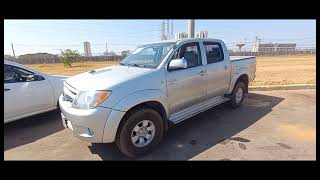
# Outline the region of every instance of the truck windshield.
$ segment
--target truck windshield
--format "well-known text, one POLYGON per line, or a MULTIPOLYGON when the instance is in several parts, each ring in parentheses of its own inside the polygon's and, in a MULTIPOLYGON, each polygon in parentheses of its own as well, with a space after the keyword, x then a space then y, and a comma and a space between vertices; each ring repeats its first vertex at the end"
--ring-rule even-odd
POLYGON ((165 43, 151 44, 140 47, 133 51, 133 52, 120 62, 120 65, 133 66, 147 68, 155 68, 160 64, 163 59, 175 44, 176 43, 172 42, 170 43, 165 43))

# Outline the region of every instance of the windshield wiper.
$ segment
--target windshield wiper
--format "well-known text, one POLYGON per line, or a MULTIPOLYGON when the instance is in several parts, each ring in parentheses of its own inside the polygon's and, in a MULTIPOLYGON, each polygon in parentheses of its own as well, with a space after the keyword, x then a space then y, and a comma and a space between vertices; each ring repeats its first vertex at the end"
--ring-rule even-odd
POLYGON ((123 65, 127 65, 121 62, 118 64, 123 65))
POLYGON ((132 64, 126 64, 129 66, 133 66, 137 67, 144 68, 144 65, 139 65, 135 63, 130 63, 132 64))

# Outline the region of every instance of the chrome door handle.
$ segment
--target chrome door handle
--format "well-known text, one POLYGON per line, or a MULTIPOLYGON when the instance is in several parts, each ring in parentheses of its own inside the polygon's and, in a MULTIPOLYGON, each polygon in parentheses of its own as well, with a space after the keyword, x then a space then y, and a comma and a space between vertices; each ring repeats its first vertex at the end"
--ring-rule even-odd
POLYGON ((169 85, 175 84, 173 83, 177 80, 175 79, 173 80, 168 81, 169 85))
POLYGON ((230 66, 228 66, 223 67, 225 68, 226 71, 229 67, 230 66))
POLYGON ((205 74, 204 71, 200 71, 202 72, 198 73, 202 76, 205 74))

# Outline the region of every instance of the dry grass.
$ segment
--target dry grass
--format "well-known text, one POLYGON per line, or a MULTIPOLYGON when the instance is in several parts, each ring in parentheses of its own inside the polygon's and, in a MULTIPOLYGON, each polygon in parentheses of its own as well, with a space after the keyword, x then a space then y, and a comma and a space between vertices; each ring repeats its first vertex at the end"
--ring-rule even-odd
POLYGON ((48 64, 32 64, 27 66, 30 66, 32 68, 45 73, 47 74, 56 75, 66 75, 70 76, 74 75, 91 70, 92 69, 100 68, 113 65, 118 63, 118 61, 104 61, 102 62, 84 62, 72 63, 72 67, 68 68, 65 68, 63 64, 64 63, 48 64))
POLYGON ((297 84, 311 84, 316 83, 316 55, 309 55, 307 56, 293 56, 271 57, 257 57, 257 63, 256 76, 255 80, 250 85, 274 85, 297 84))
MULTIPOLYGON (((292 56, 270 57, 257 57, 257 67, 256 76, 255 80, 250 85, 273 85, 296 84, 311 84, 316 83, 316 55, 309 55, 307 56, 292 56)), ((33 68, 45 73, 50 74, 75 75, 92 69, 104 67, 119 63, 116 61, 105 61, 103 62, 89 62, 73 63, 71 68, 64 68, 62 64, 36 64, 28 65, 33 68)))

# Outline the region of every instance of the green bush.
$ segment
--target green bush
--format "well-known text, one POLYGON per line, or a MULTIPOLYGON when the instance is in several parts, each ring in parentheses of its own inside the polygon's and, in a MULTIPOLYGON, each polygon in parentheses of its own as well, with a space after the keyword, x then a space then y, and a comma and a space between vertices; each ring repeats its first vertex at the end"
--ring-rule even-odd
POLYGON ((71 63, 74 62, 75 62, 75 60, 80 58, 80 55, 78 51, 76 50, 72 51, 74 50, 67 49, 66 50, 62 51, 64 50, 61 51, 61 55, 64 65, 64 67, 71 67, 71 63))

